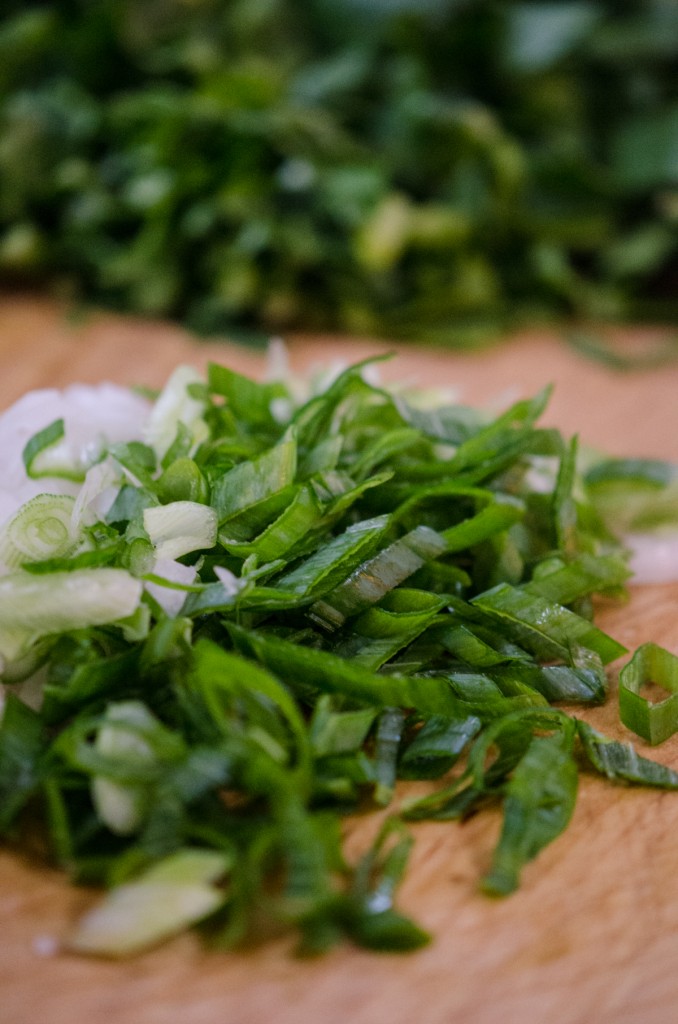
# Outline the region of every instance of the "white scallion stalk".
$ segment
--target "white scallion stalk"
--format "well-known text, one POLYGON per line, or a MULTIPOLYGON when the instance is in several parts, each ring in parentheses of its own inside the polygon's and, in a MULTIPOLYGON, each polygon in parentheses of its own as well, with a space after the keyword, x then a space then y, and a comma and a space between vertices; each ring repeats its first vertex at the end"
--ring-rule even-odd
POLYGON ((203 419, 205 408, 204 402, 192 397, 188 392, 189 385, 196 383, 204 384, 204 378, 191 366, 179 366, 170 377, 155 403, 146 424, 144 435, 144 441, 155 450, 160 459, 164 456, 176 438, 180 422, 188 430, 194 445, 201 443, 208 435, 208 429, 203 419))
POLYGON ((215 574, 222 585, 227 596, 236 596, 247 584, 246 579, 237 576, 230 570, 225 567, 216 565, 214 569, 215 574))
POLYGON ((120 628, 123 636, 125 640, 131 643, 144 640, 148 637, 151 628, 152 620, 151 610, 146 603, 140 602, 134 611, 131 616, 118 620, 117 624, 120 628))
MULTIPOLYGON (((155 759, 151 747, 140 734, 140 730, 154 726, 155 721, 144 705, 137 701, 126 701, 108 706, 104 722, 98 731, 95 742, 96 751, 106 756, 119 759, 130 765, 143 766, 152 764, 155 759)), ((90 784, 94 806, 101 820, 116 834, 125 836, 135 833, 143 822, 147 811, 148 798, 147 787, 142 784, 124 784, 102 776, 95 776, 90 784)))
POLYGON ((169 585, 165 586, 158 582, 145 582, 146 590, 157 602, 167 615, 174 617, 178 615, 186 599, 186 591, 170 586, 177 583, 180 587, 190 585, 195 581, 197 574, 196 569, 191 566, 185 566, 176 560, 166 559, 157 559, 153 571, 153 575, 161 579, 166 580, 169 585))
POLYGON ((0 658, 10 662, 24 656, 33 644, 43 637, 68 631, 116 622, 133 614, 141 597, 143 584, 124 570, 112 568, 89 568, 71 571, 37 575, 21 571, 0 577, 0 658))
POLYGON ((621 540, 631 553, 629 564, 633 576, 630 582, 637 585, 670 583, 678 580, 678 530, 664 531, 659 530, 655 533, 630 532, 623 535, 621 540))
POLYGON ((83 526, 91 525, 99 519, 103 519, 112 505, 119 488, 122 475, 111 459, 107 459, 89 468, 82 486, 76 498, 73 510, 73 519, 74 525, 83 526))
POLYGON ((225 902, 226 892, 216 884, 231 868, 231 858, 225 853, 208 850, 186 849, 171 855, 132 881, 112 889, 101 903, 88 913, 80 922, 68 945, 76 952, 119 958, 135 954, 176 934, 217 910, 225 902))
POLYGON ((143 513, 144 528, 155 548, 157 559, 176 559, 192 551, 214 547, 217 537, 218 520, 216 511, 209 506, 189 501, 178 501, 162 506, 156 506, 145 509, 143 513))

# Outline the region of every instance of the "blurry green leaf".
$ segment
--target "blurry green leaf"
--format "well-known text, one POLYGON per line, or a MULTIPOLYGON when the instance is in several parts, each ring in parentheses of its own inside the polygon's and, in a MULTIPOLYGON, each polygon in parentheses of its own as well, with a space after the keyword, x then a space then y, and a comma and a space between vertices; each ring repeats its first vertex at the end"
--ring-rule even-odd
POLYGON ((603 13, 599 3, 586 0, 559 3, 549 2, 525 3, 521 2, 508 5, 509 33, 507 48, 507 58, 512 68, 530 72, 541 71, 568 54, 587 33, 603 13))
POLYGON ((673 105, 634 117, 621 126, 615 136, 612 156, 614 174, 621 185, 637 191, 654 187, 678 183, 678 106, 673 105))

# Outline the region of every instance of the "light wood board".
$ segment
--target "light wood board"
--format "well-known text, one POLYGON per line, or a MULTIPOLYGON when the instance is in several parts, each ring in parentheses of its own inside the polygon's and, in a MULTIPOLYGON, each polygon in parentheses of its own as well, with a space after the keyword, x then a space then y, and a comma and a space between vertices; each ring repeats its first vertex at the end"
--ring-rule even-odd
MULTIPOLYGON (((432 945, 409 956, 375 955, 342 946, 318 961, 295 960, 286 938, 251 952, 207 953, 195 936, 184 936, 131 962, 111 963, 43 952, 91 902, 91 893, 69 887, 59 873, 7 851, 0 851, 0 1024, 67 1024, 75 1019, 94 1024, 269 1024, 380 1024, 452 1024, 551 1024, 673 1024, 678 1012, 678 794, 631 790, 586 778, 571 828, 525 871, 523 888, 508 900, 494 901, 477 894, 476 882, 486 868, 499 823, 498 815, 483 814, 467 823, 415 825, 416 846, 399 905, 435 934, 432 945)), ((383 368, 383 378, 455 389, 463 401, 501 405, 553 381, 556 389, 545 421, 613 453, 678 458, 678 366, 630 373, 613 372, 572 353, 557 336, 533 333, 474 356, 331 337, 290 339, 291 362, 295 370, 397 348, 398 356, 383 368)), ((202 366, 209 357, 254 374, 264 372, 264 357, 225 344, 195 344, 177 327, 96 314, 76 324, 50 301, 22 296, 0 297, 0 409, 30 388, 103 380, 159 386, 178 361, 202 366)), ((630 648, 651 639, 678 652, 678 585, 635 588, 629 604, 603 608, 598 622, 630 648)), ((613 696, 607 705, 586 715, 611 736, 626 739, 613 696)), ((356 854, 375 834, 377 819, 369 815, 349 825, 348 850, 356 854)), ((677 738, 651 754, 678 768, 677 738)), ((628 331, 623 337, 630 347, 640 350, 654 335, 628 331)))

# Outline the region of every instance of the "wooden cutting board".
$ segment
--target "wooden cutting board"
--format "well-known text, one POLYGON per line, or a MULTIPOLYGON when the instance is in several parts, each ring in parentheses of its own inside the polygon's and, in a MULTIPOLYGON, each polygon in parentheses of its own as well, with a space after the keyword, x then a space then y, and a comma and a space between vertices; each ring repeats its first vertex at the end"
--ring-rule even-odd
MULTIPOLYGON (((498 831, 499 816, 486 813, 465 824, 423 824, 414 828, 417 844, 399 904, 436 936, 431 946, 411 956, 377 955, 342 947, 317 962, 294 959, 287 938, 249 952, 221 954, 206 952, 194 936, 186 936, 128 963, 99 962, 49 950, 93 899, 91 893, 69 887, 58 873, 9 851, 0 852, 0 1024, 68 1024, 75 1019, 94 1024, 336 1024, 412 1024, 496 1024, 674 1024, 678 1012, 678 794, 634 790, 585 779, 571 828, 525 871, 523 888, 509 900, 489 900, 475 891, 498 831)), ((613 453, 678 458, 678 366, 628 373, 608 370, 573 353, 556 337, 532 333, 475 356, 403 346, 383 371, 384 378, 455 388, 463 401, 501 405, 553 381, 556 390, 545 421, 613 453)), ((76 323, 49 301, 10 296, 0 299, 0 408, 31 388, 102 380, 159 385, 178 361, 203 366, 207 359, 218 359, 243 372, 263 373, 264 357, 229 345, 193 343, 178 327, 96 315, 76 323)), ((602 608, 598 623, 631 648, 650 639, 678 652, 678 584, 635 589, 628 605, 602 608)), ((389 345, 324 337, 290 339, 291 364, 296 370, 388 350, 389 345)), ((611 736, 628 739, 612 700, 587 717, 611 736)), ((355 855, 373 836, 378 823, 369 815, 349 825, 348 850, 355 855)), ((627 332, 618 339, 631 350, 641 350, 655 340, 652 332, 627 332)), ((650 755, 678 768, 678 738, 650 755)))

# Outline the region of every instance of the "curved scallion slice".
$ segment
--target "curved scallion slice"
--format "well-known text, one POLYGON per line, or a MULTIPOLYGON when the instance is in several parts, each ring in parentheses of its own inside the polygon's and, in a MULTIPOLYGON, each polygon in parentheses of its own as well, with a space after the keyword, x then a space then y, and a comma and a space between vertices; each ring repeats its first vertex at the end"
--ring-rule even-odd
POLYGON ((570 663, 572 647, 587 647, 599 655, 605 665, 627 651, 623 646, 591 623, 557 602, 548 601, 524 588, 503 583, 477 596, 471 603, 494 621, 502 632, 511 631, 513 636, 523 646, 545 661, 559 660, 570 663))
POLYGON ((638 649, 619 675, 619 705, 621 721, 629 728, 652 745, 659 744, 678 731, 678 657, 667 650, 653 643, 646 643, 638 649), (643 687, 653 683, 670 693, 664 700, 653 702, 641 693, 643 687))
POLYGON ((244 558, 254 554, 261 563, 272 561, 283 556, 312 529, 320 522, 322 507, 311 486, 302 486, 285 510, 257 537, 251 541, 240 542, 236 540, 231 540, 224 535, 220 536, 220 542, 229 552, 244 558))
POLYGON ((133 879, 112 889, 103 901, 81 919, 68 944, 70 948, 78 952, 111 957, 125 957, 141 951, 162 941, 211 914, 224 903, 227 894, 217 884, 230 868, 233 859, 226 853, 200 849, 183 849, 164 859, 133 879))
POLYGON ((343 580, 367 557, 371 556, 374 550, 385 534, 389 524, 389 516, 381 516, 351 525, 342 534, 327 541, 299 566, 284 574, 277 582, 277 589, 303 597, 320 595, 329 591, 343 580))
POLYGON ((216 481, 212 493, 212 503, 218 514, 220 522, 228 522, 285 490, 294 480, 297 468, 297 446, 294 437, 289 437, 255 459, 240 463, 216 481))
POLYGON ((75 522, 75 499, 65 495, 39 494, 25 503, 0 532, 0 562, 10 570, 19 568, 24 562, 36 562, 48 559, 66 557, 74 551, 79 539, 79 530, 75 522))
POLYGON ((388 593, 411 576, 429 560, 437 557, 446 551, 446 544, 442 537, 433 530, 425 526, 419 526, 360 566, 348 579, 328 595, 313 605, 312 612, 314 619, 328 629, 334 629, 342 625, 348 617, 378 602, 388 593))
POLYGON ((371 608, 354 620, 352 633, 337 645, 334 652, 341 657, 375 671, 416 638, 433 622, 438 613, 445 605, 445 598, 419 591, 399 588, 384 598, 381 607, 371 608))
POLYGON ((601 774, 611 780, 637 785, 669 790, 678 790, 678 773, 664 765, 638 755, 631 743, 622 743, 609 739, 594 729, 586 722, 577 720, 577 730, 584 751, 592 766, 601 774))
POLYGON ((65 441, 65 427, 63 417, 55 420, 30 438, 23 450, 22 456, 27 476, 32 479, 49 477, 80 481, 84 479, 86 466, 74 463, 73 454, 65 441))
POLYGON ((596 461, 586 472, 587 492, 603 519, 611 524, 617 533, 652 531, 662 527, 674 529, 678 522, 678 467, 665 461, 652 459, 626 459, 619 458, 596 461))
POLYGON ((188 431, 191 442, 195 444, 205 439, 207 431, 203 417, 205 406, 203 401, 192 396, 190 389, 191 385, 200 384, 202 379, 197 370, 189 366, 179 366, 173 372, 154 405, 145 428, 145 442, 162 458, 175 440, 177 432, 181 425, 188 431))
MULTIPOLYGON (((500 838, 494 853, 491 867, 481 884, 484 891, 493 895, 507 895, 518 887, 522 868, 565 829, 573 813, 578 787, 578 773, 573 754, 575 731, 575 722, 565 715, 553 718, 553 730, 543 735, 535 731, 506 785, 503 800, 504 819, 500 838)), ((497 728, 503 728, 503 722, 499 722, 497 728)))
POLYGON ((36 575, 24 572, 13 573, 0 578, 0 656, 11 662, 23 655, 35 641, 44 636, 118 621, 133 614, 141 597, 143 584, 124 570, 104 567, 36 575))
MULTIPOLYGON (((113 760, 119 761, 121 765, 143 766, 154 763, 154 753, 142 732, 154 726, 155 720, 143 703, 136 701, 126 701, 109 705, 96 737, 95 748, 98 753, 113 760)), ((136 781, 119 781, 98 773, 92 778, 91 791, 94 805, 100 818, 114 834, 123 836, 130 835, 137 831, 143 820, 148 799, 146 786, 136 781)))
POLYGON ((217 542, 217 516, 215 511, 209 506, 193 501, 177 501, 168 505, 148 507, 143 510, 143 525, 156 551, 156 558, 161 559, 176 559, 193 551, 212 548, 217 542))

